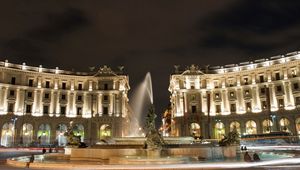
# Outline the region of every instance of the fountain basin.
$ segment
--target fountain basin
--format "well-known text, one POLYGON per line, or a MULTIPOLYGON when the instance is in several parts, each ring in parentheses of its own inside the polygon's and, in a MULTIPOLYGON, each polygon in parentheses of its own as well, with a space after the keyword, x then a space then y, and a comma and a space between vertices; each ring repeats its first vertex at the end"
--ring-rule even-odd
POLYGON ((70 160, 93 161, 103 161, 115 164, 119 162, 124 162, 136 164, 144 162, 151 162, 152 164, 159 163, 163 162, 158 160, 166 159, 165 164, 170 163, 172 164, 177 161, 182 162, 182 163, 192 158, 196 158, 200 157, 206 160, 219 159, 223 159, 223 151, 222 147, 204 146, 195 146, 191 145, 190 147, 184 146, 179 147, 181 148, 165 148, 158 152, 150 155, 147 149, 135 148, 128 148, 126 145, 126 148, 114 148, 111 146, 108 148, 71 148, 70 160))
POLYGON ((172 156, 164 157, 153 157, 135 156, 126 156, 124 157, 113 157, 109 159, 109 164, 114 165, 125 165, 123 164, 130 165, 141 165, 145 164, 149 165, 164 164, 182 164, 190 162, 192 158, 186 157, 170 157, 172 156))

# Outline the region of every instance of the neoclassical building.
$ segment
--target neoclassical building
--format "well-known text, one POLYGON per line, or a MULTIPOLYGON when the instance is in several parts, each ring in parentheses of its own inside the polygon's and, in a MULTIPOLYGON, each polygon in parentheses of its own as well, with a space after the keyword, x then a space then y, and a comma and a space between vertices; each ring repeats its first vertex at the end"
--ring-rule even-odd
POLYGON ((206 138, 213 138, 220 139, 225 134, 236 128, 240 134, 245 134, 268 133, 276 131, 287 131, 300 136, 300 57, 300 52, 295 52, 284 55, 275 56, 268 59, 262 59, 244 63, 213 67, 208 67, 202 70, 198 66, 192 65, 182 71, 179 66, 175 66, 175 73, 170 76, 170 81, 169 90, 171 94, 170 98, 172 110, 171 131, 171 136, 202 136, 206 138))
POLYGON ((81 138, 81 142, 91 143, 93 144, 102 139, 108 137, 120 137, 128 134, 125 127, 128 122, 128 113, 127 108, 128 100, 127 95, 129 88, 128 76, 124 75, 121 66, 116 72, 107 66, 101 67, 97 70, 88 72, 75 72, 60 70, 59 68, 53 69, 48 69, 41 66, 37 67, 28 66, 24 63, 21 65, 9 63, 7 60, 4 62, 0 62, 0 111, 1 145, 6 146, 11 146, 15 144, 30 145, 36 143, 43 145, 54 144, 65 145, 67 139, 64 135, 70 123, 73 122, 73 133, 81 138))

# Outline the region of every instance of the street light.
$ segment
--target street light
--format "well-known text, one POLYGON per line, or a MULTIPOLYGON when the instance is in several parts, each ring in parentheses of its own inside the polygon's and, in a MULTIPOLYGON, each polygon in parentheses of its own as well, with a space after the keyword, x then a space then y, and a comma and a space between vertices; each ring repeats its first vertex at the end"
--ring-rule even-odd
POLYGON ((15 125, 18 118, 16 117, 12 118, 11 120, 13 123, 13 145, 15 145, 15 128, 16 130, 15 125))

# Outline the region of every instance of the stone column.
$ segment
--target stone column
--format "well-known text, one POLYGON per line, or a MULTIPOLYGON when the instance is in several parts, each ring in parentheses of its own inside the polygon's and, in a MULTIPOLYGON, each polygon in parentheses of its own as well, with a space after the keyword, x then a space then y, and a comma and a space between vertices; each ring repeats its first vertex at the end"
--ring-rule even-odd
MULTIPOLYGON (((127 114, 126 104, 127 100, 127 96, 123 91, 122 96, 122 117, 125 117, 127 114)), ((102 107, 101 108, 102 110, 102 107)))
POLYGON ((223 115, 228 115, 230 114, 229 103, 228 94, 227 89, 223 89, 222 92, 222 111, 223 115))
POLYGON ((245 104, 243 96, 243 91, 241 87, 238 87, 236 92, 237 96, 237 113, 240 114, 246 113, 245 106, 245 104))
POLYGON ((115 102, 115 113, 118 118, 120 115, 120 98, 119 94, 115 94, 116 97, 114 98, 116 99, 115 102))
POLYGON ((57 101, 56 97, 57 93, 53 91, 51 93, 51 98, 50 107, 49 112, 50 110, 50 114, 55 114, 56 112, 56 99, 57 101))
POLYGON ((109 94, 109 116, 112 116, 114 111, 113 108, 114 99, 113 98, 113 94, 109 94))
POLYGON ((285 103, 285 108, 286 110, 290 110, 295 109, 294 97, 293 96, 291 88, 291 83, 288 81, 284 81, 284 90, 285 94, 284 96, 285 100, 283 101, 285 101, 284 105, 285 103))
POLYGON ((184 94, 184 110, 183 115, 188 112, 187 99, 187 95, 185 91, 184 94))
POLYGON ((252 100, 253 98, 252 102, 253 100, 252 105, 252 112, 257 113, 262 111, 261 108, 261 104, 259 96, 258 86, 254 85, 256 86, 253 86, 252 91, 252 100))
POLYGON ((5 105, 4 104, 6 95, 5 94, 6 88, 4 87, 0 87, 0 115, 3 114, 4 114, 5 109, 5 105))
MULTIPOLYGON (((100 94, 102 93, 98 94, 97 98, 98 96, 98 112, 99 116, 102 116, 103 112, 102 107, 102 94, 100 94)), ((123 98, 122 96, 122 103, 124 99, 123 98)))
POLYGON ((35 90, 34 93, 34 98, 33 109, 34 107, 32 114, 35 116, 39 116, 43 115, 41 113, 41 91, 39 90, 35 90))
POLYGON ((15 104, 14 107, 14 114, 16 115, 20 115, 19 109, 20 97, 20 89, 16 89, 15 93, 16 92, 15 104))
POLYGON ((75 106, 74 101, 74 93, 72 92, 70 93, 68 93, 68 97, 67 106, 68 112, 66 113, 68 117, 75 117, 76 115, 76 110, 74 108, 74 104, 75 106))
POLYGON ((90 98, 90 94, 86 93, 84 93, 83 96, 84 100, 83 107, 84 114, 82 114, 86 117, 91 116, 91 104, 90 100, 91 102, 90 98))
POLYGON ((274 84, 270 83, 269 85, 269 89, 270 99, 271 111, 277 111, 278 109, 278 105, 277 101, 276 94, 274 87, 274 84))
POLYGON ((56 94, 55 101, 55 105, 56 115, 60 115, 60 105, 59 101, 60 97, 60 92, 58 91, 54 93, 56 94))
POLYGON ((15 109, 18 115, 24 115, 24 106, 25 94, 24 94, 26 91, 22 89, 17 89, 17 93, 16 104, 15 109))

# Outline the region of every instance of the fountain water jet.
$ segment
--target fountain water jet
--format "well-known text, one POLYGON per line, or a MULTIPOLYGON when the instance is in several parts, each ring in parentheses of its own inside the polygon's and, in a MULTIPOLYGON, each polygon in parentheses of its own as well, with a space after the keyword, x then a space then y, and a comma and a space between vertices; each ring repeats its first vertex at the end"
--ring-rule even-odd
POLYGON ((143 81, 134 92, 133 95, 132 99, 130 102, 131 117, 132 124, 130 128, 130 135, 128 136, 143 136, 136 130, 140 130, 140 127, 144 127, 144 125, 145 123, 143 118, 146 117, 142 114, 146 112, 145 108, 151 104, 153 104, 153 98, 152 81, 150 72, 148 72, 145 77, 143 81))

